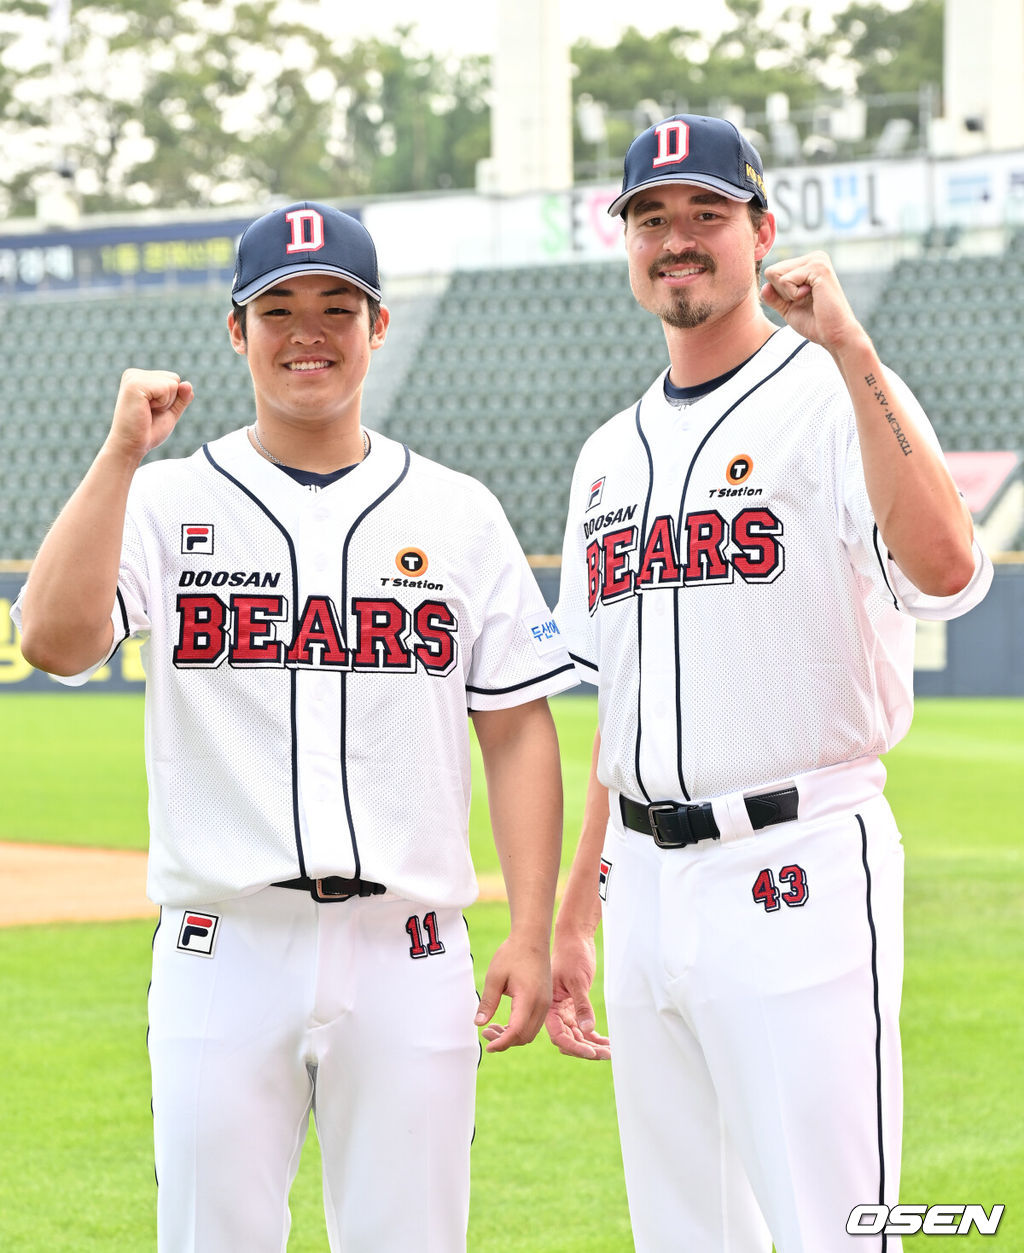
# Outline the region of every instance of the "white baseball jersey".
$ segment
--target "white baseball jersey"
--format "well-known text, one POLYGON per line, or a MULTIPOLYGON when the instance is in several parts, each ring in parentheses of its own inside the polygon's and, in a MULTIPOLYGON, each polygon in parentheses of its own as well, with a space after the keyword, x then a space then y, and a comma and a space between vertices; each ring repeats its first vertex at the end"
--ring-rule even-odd
POLYGON ((363 876, 410 900, 463 908, 477 896, 467 831, 471 779, 467 711, 506 708, 563 690, 578 681, 539 588, 497 500, 483 485, 374 434, 369 457, 332 485, 312 492, 257 454, 241 429, 205 446, 189 458, 150 463, 138 471, 130 493, 114 622, 116 642, 141 635, 147 679, 146 746, 151 828, 148 893, 157 904, 188 906, 231 898, 295 876, 363 876))
MULTIPOLYGON (((732 376, 682 408, 665 399, 663 373, 637 404, 597 430, 581 452, 572 488, 557 616, 580 672, 597 680, 602 738, 598 777, 614 792, 598 875, 604 927, 605 993, 624 1169, 637 1253, 683 1248, 815 1253, 881 1244, 846 1235, 848 1215, 863 1198, 898 1200, 902 1111, 899 1016, 902 975, 902 846, 882 789, 885 771, 877 757, 903 736, 911 720, 914 617, 952 618, 982 599, 992 570, 979 548, 970 587, 945 601, 923 596, 897 569, 882 546, 869 506, 850 395, 828 353, 783 327, 732 376), (664 848, 630 824, 615 791, 637 801, 708 801, 719 834, 684 847, 664 848), (798 812, 755 830, 746 796, 784 788, 798 795, 798 812)), ((902 383, 887 372, 877 391, 899 393, 929 440, 932 429, 902 383)))
MULTIPOLYGON (((710 798, 889 749, 905 734, 912 716, 913 619, 955 617, 982 600, 992 578, 991 563, 976 544, 976 576, 961 594, 943 600, 922 595, 896 567, 882 547, 868 501, 854 416, 842 378, 828 353, 788 328, 779 329, 741 369, 710 393, 679 409, 665 399, 662 373, 636 405, 612 418, 589 438, 578 459, 570 498, 557 617, 567 646, 585 678, 600 683, 601 781, 613 790, 649 800, 710 798)), ((902 381, 888 373, 878 388, 897 389, 931 440, 935 434, 902 381)))

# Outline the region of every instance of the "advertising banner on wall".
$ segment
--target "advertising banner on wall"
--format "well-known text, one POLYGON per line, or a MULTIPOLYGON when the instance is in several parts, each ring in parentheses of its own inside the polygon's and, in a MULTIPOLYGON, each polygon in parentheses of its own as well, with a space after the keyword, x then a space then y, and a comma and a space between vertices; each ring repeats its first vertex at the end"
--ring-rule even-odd
MULTIPOLYGON (((785 247, 799 248, 923 235, 938 228, 984 229, 1024 225, 1024 152, 948 161, 880 160, 783 168, 766 174, 769 205, 777 220, 779 240, 785 247)), ((564 192, 502 198, 468 195, 403 198, 365 205, 362 218, 376 240, 384 273, 401 274, 585 260, 613 259, 622 255, 623 222, 606 211, 619 192, 619 183, 580 185, 564 192)))
POLYGON ((235 243, 247 219, 205 223, 185 222, 133 226, 129 225, 34 233, 0 235, 0 293, 65 290, 93 287, 119 287, 160 284, 172 280, 182 282, 221 280, 229 286, 233 271, 235 243))
MULTIPOLYGON (((776 216, 780 243, 793 248, 885 239, 950 228, 979 229, 1024 225, 1024 151, 950 160, 902 159, 811 165, 767 171, 769 205, 776 216)), ((619 190, 618 183, 580 185, 564 192, 501 197, 465 192, 405 196, 340 207, 363 220, 374 237, 384 278, 448 273, 453 270, 616 258, 622 253, 622 222, 606 212, 619 190)), ((0 294, 204 282, 230 283, 236 239, 247 222, 267 208, 263 206, 232 217, 85 226, 63 231, 0 231, 0 294)))
POLYGON ((49 675, 35 670, 24 660, 19 649, 17 633, 10 617, 10 608, 25 581, 24 572, 0 572, 0 695, 5 692, 129 691, 143 692, 146 677, 141 664, 139 642, 130 640, 123 644, 109 665, 101 668, 84 688, 71 689, 59 683, 49 675))

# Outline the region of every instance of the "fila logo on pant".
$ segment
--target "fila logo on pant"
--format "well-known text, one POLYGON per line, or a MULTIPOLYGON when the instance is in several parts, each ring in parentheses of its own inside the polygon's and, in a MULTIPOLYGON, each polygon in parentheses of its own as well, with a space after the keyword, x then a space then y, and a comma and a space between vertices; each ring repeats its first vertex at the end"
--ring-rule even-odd
POLYGON ((219 920, 219 916, 193 911, 185 911, 182 921, 176 948, 182 952, 200 956, 211 957, 213 953, 219 920))

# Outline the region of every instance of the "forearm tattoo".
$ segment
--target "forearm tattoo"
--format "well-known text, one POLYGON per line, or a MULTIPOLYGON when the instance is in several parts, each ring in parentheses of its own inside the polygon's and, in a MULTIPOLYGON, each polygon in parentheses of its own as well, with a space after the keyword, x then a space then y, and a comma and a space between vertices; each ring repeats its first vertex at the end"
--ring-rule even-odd
POLYGON ((873 391, 875 399, 885 412, 884 415, 891 428, 904 455, 908 456, 913 453, 909 441, 898 420, 892 411, 887 396, 873 373, 869 373, 865 378, 865 382, 873 391))

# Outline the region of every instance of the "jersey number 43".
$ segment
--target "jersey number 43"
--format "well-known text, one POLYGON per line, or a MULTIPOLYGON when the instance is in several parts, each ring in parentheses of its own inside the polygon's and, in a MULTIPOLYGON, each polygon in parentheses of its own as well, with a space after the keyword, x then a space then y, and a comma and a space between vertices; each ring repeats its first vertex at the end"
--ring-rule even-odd
POLYGON ((778 881, 786 885, 786 890, 780 890, 774 872, 767 868, 760 871, 751 889, 755 903, 762 905, 766 912, 774 912, 780 910, 782 903, 789 907, 803 906, 808 899, 809 891, 806 874, 799 865, 786 865, 778 873, 778 881))

